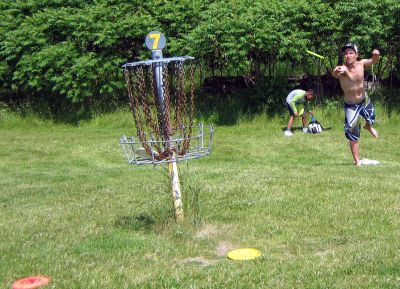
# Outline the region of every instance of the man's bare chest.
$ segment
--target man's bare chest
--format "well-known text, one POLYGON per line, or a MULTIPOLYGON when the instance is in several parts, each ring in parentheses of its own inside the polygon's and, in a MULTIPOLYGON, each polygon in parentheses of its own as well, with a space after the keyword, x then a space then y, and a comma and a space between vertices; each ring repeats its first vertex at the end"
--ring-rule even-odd
POLYGON ((362 82, 364 77, 364 69, 362 65, 360 65, 350 68, 348 68, 348 72, 346 75, 345 79, 350 82, 362 82))

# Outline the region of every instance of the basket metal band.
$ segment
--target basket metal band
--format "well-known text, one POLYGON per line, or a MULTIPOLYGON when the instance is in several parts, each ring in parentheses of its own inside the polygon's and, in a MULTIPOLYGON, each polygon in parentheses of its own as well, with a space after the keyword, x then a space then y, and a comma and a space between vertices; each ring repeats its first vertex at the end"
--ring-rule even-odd
MULTIPOLYGON (((198 132, 190 137, 191 145, 184 155, 177 154, 173 157, 161 159, 157 159, 158 153, 156 148, 164 145, 167 141, 157 141, 153 140, 144 142, 152 148, 150 156, 143 148, 143 142, 134 139, 136 137, 128 137, 124 136, 120 139, 120 143, 124 151, 125 156, 129 164, 158 164, 174 162, 193 159, 197 159, 210 154, 212 145, 212 137, 214 130, 213 126, 204 126, 201 124, 194 127, 198 132)), ((172 149, 177 148, 183 144, 189 138, 181 138, 178 136, 168 142, 172 149)))
POLYGON ((123 67, 124 68, 139 66, 149 66, 155 63, 165 63, 167 64, 171 62, 176 62, 180 61, 183 62, 189 60, 194 60, 194 57, 188 56, 184 56, 182 57, 178 57, 164 58, 148 60, 135 62, 129 63, 124 64, 123 67))

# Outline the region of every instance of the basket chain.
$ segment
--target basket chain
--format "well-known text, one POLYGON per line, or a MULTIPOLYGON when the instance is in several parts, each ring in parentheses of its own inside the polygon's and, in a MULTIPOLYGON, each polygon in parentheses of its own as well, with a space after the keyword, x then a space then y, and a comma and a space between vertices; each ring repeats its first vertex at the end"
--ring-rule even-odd
POLYGON ((184 61, 176 61, 172 68, 173 72, 168 70, 168 63, 154 63, 147 66, 147 72, 142 65, 125 69, 124 73, 127 84, 131 110, 136 124, 138 138, 141 142, 143 147, 148 155, 152 155, 156 160, 171 159, 173 150, 179 155, 185 155, 189 149, 192 132, 194 109, 194 93, 195 95, 194 81, 195 65, 191 60, 187 66, 184 66, 184 61), (170 118, 171 116, 170 105, 171 97, 170 92, 170 79, 176 79, 176 84, 174 104, 174 121, 171 128, 170 118), (163 96, 160 100, 158 96, 155 73, 157 72, 156 65, 162 65, 162 82, 163 96), (173 144, 178 147, 173 147, 171 142, 171 136, 179 130, 183 142, 173 144), (190 89, 186 96, 185 89, 186 80, 190 81, 190 89), (157 151, 157 155, 152 154, 152 145, 157 151), (150 133, 151 143, 147 138, 146 133, 150 133), (146 132, 146 127, 150 128, 151 132, 146 132))
POLYGON ((193 119, 194 113, 194 101, 195 91, 194 80, 195 66, 193 62, 190 62, 190 86, 191 84, 190 91, 190 104, 189 123, 188 128, 187 135, 184 142, 184 146, 183 150, 185 154, 188 149, 190 144, 190 140, 192 135, 193 119))

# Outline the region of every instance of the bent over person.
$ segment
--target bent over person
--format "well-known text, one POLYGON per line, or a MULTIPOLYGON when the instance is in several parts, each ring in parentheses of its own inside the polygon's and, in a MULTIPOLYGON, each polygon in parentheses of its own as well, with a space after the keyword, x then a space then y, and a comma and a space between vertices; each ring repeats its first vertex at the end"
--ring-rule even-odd
POLYGON ((314 117, 314 113, 311 110, 311 106, 310 102, 314 97, 313 90, 310 88, 306 90, 297 89, 290 92, 286 99, 286 102, 289 113, 289 119, 287 127, 285 131, 285 136, 292 136, 293 134, 291 130, 295 117, 301 116, 302 120, 303 132, 307 133, 307 113, 311 114, 312 117, 314 117))
POLYGON ((358 56, 358 49, 356 45, 348 42, 342 49, 343 54, 344 52, 345 63, 344 65, 338 66, 332 71, 332 75, 336 78, 338 78, 344 94, 344 101, 345 121, 344 128, 346 137, 349 141, 349 144, 355 165, 359 166, 363 164, 359 156, 359 146, 358 142, 360 135, 360 125, 357 123, 360 116, 364 118, 366 122, 363 128, 370 132, 372 136, 376 138, 378 137, 378 133, 373 127, 375 120, 375 112, 374 107, 367 94, 364 87, 364 68, 377 63, 380 57, 380 53, 377 49, 373 50, 371 59, 365 59, 357 60, 358 56))

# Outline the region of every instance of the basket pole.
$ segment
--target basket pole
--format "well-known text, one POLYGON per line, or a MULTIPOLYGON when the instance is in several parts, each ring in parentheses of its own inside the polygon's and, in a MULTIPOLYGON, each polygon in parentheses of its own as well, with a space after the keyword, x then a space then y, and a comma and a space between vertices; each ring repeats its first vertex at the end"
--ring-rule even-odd
MULTIPOLYGON (((172 193, 173 201, 175 209, 175 218, 177 222, 182 222, 184 219, 183 205, 182 202, 180 184, 178 171, 176 159, 176 155, 175 151, 172 151, 172 162, 168 163, 168 167, 172 188, 172 193)), ((154 69, 155 69, 154 74, 156 78, 157 92, 159 100, 159 108, 161 112, 163 125, 162 124, 163 138, 167 141, 167 145, 168 149, 171 148, 170 138, 169 133, 171 128, 166 126, 169 122, 165 123, 164 120, 166 113, 164 103, 163 77, 163 67, 161 63, 157 63, 154 69)), ((152 59, 163 59, 162 50, 152 50, 152 59)))
MULTIPOLYGON (((181 222, 184 220, 184 216, 182 200, 181 195, 180 184, 178 170, 176 161, 175 161, 168 163, 169 174, 170 176, 172 188, 172 194, 175 210, 175 218, 177 222, 181 222)), ((175 157, 175 151, 173 157, 174 159, 175 157)))

